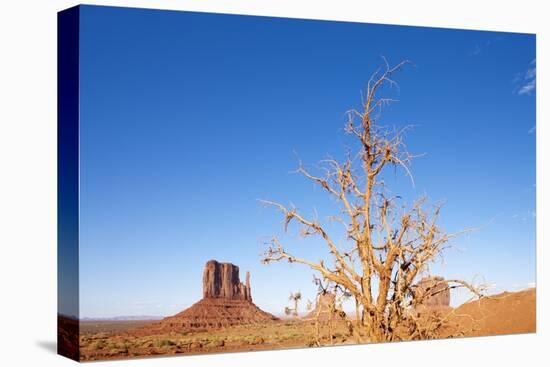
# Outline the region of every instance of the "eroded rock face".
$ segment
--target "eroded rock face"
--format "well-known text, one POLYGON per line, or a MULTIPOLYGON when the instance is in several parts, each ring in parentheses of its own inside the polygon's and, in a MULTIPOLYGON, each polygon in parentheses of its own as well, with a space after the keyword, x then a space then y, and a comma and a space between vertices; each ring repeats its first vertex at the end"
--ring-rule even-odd
POLYGON ((227 299, 252 301, 250 286, 250 274, 247 272, 245 284, 241 283, 239 277, 239 267, 230 263, 220 263, 214 260, 211 260, 206 263, 203 274, 203 298, 222 298, 227 299))
POLYGON ((336 300, 335 294, 330 292, 324 292, 326 293, 318 294, 315 309, 308 313, 304 318, 306 320, 315 320, 324 322, 330 320, 341 320, 345 318, 345 313, 340 312, 339 310, 335 309, 334 305, 336 300))
POLYGON ((160 321, 134 330, 131 334, 140 336, 165 334, 173 331, 178 332, 186 330, 206 330, 239 325, 265 323, 278 320, 276 317, 262 310, 252 302, 250 283, 250 273, 246 273, 245 283, 240 282, 238 266, 230 263, 220 263, 212 259, 206 263, 203 273, 203 298, 188 308, 172 316, 167 317, 160 321))
POLYGON ((422 278, 418 283, 418 288, 419 296, 423 298, 422 305, 429 307, 450 307, 450 290, 448 284, 444 280, 444 278, 437 276, 430 277, 422 278))

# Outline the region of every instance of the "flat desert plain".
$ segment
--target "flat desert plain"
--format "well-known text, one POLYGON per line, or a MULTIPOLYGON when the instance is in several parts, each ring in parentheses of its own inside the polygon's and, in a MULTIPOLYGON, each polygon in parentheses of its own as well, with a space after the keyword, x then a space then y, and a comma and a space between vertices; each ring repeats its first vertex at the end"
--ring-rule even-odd
MULTIPOLYGON (((173 316, 160 321, 84 321, 80 323, 80 360, 85 361, 131 358, 159 355, 196 354, 309 347, 352 344, 358 343, 357 335, 350 335, 348 327, 350 319, 326 320, 305 320, 300 318, 276 319, 239 325, 232 324, 201 328, 185 328, 178 324, 173 316)), ((464 304, 456 308, 437 312, 447 312, 452 325, 465 331, 464 336, 484 336, 523 333, 531 333, 536 331, 536 289, 532 288, 517 292, 506 292, 464 304)), ((447 330, 453 334, 457 330, 447 330)))

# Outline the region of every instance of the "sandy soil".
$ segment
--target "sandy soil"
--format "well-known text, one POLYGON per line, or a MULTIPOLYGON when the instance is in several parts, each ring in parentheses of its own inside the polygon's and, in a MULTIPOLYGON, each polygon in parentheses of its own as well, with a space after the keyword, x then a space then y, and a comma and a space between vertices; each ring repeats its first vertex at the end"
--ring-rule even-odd
POLYGON ((145 326, 156 322, 156 320, 122 320, 118 321, 102 320, 99 321, 95 320, 94 321, 90 320, 91 321, 80 321, 80 334, 86 334, 103 333, 105 332, 112 333, 128 331, 128 330, 145 326))
MULTIPOLYGON (((307 347, 349 344, 355 344, 356 340, 349 337, 345 322, 332 323, 332 338, 329 338, 328 326, 323 326, 318 333, 314 322, 298 320, 280 320, 249 325, 234 326, 212 330, 176 331, 155 335, 141 335, 132 331, 144 326, 145 321, 115 322, 104 322, 84 325, 81 330, 80 339, 81 360, 86 361, 95 360, 133 358, 160 355, 195 354, 307 347), (129 328, 128 332, 123 332, 124 328, 129 328)), ((468 330, 463 336, 480 336, 536 332, 536 293, 534 288, 523 291, 514 293, 505 293, 465 304, 451 311, 450 318, 460 325, 461 330, 468 330)))
POLYGON ((506 334, 529 333, 536 332, 536 290, 533 288, 518 292, 505 292, 500 294, 464 304, 455 310, 456 319, 460 320, 459 324, 473 329, 467 336, 503 335, 506 334))

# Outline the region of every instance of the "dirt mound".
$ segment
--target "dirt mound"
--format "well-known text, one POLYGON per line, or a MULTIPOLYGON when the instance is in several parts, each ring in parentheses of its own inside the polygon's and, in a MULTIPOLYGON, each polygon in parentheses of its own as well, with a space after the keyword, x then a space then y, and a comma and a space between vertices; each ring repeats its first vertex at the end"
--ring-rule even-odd
POLYGON ((205 298, 196 303, 189 308, 173 316, 168 317, 160 321, 147 326, 139 330, 138 334, 163 334, 172 331, 180 332, 185 331, 194 331, 223 328, 238 325, 255 324, 278 320, 275 316, 263 311, 251 302, 242 300, 231 300, 216 298, 205 298))
POLYGON ((464 304, 453 311, 453 318, 466 332, 467 336, 497 335, 536 332, 536 289, 533 288, 518 292, 506 292, 464 304))

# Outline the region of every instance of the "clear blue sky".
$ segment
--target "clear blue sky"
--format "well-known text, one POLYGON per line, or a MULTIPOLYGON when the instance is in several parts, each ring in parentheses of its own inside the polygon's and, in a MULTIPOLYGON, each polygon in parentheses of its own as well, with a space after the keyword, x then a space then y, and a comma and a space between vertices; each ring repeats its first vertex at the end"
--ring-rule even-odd
MULTIPOLYGON (((126 315, 170 315, 201 299, 202 267, 209 258, 232 262, 251 272, 252 295, 257 306, 279 314, 287 304, 288 292, 300 290, 310 300, 315 293, 310 269, 284 263, 260 264, 264 240, 283 231, 281 217, 274 209, 262 207, 256 199, 270 199, 295 204, 308 216, 316 209, 321 218, 334 212, 334 202, 302 177, 289 172, 297 167, 296 154, 308 166, 330 155, 340 158, 352 141, 343 132, 345 110, 357 107, 369 75, 382 64, 380 54, 394 64, 406 58, 414 62, 396 76, 401 90, 388 90, 389 95, 401 101, 386 109, 382 122, 396 126, 417 125, 406 138, 410 152, 427 154, 412 164, 416 187, 400 172, 386 175, 389 186, 408 201, 425 193, 434 201, 446 200, 441 223, 448 232, 478 226, 483 228, 454 242, 457 249, 448 252, 444 264, 434 265, 433 273, 470 280, 476 275, 495 286, 494 291, 520 289, 535 281, 535 35, 208 14, 83 6, 81 14, 81 126, 80 317, 126 315)), ((325 246, 317 240, 300 240, 293 231, 281 239, 296 253, 314 260, 325 257, 325 246)))

